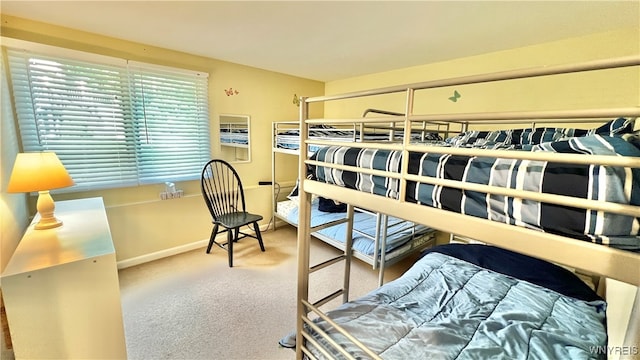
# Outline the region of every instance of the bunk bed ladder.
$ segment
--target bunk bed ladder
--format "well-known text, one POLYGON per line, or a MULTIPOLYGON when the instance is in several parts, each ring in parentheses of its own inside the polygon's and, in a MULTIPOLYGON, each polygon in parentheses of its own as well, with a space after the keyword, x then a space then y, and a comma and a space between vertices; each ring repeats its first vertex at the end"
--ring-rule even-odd
POLYGON ((312 233, 328 227, 334 226, 341 223, 346 223, 345 246, 343 252, 336 256, 328 259, 315 265, 309 267, 309 274, 327 267, 334 264, 344 261, 344 275, 342 288, 337 290, 313 303, 314 306, 318 307, 336 298, 341 295, 343 295, 343 302, 347 302, 349 299, 349 294, 350 272, 352 256, 353 219, 354 209, 352 205, 348 205, 347 210, 346 217, 342 219, 327 223, 311 228, 312 233))

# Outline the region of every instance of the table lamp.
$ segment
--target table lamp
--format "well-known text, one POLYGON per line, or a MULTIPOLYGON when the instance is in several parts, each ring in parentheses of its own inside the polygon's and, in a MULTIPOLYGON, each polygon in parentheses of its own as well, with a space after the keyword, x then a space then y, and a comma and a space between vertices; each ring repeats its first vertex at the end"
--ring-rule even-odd
POLYGON ((54 214, 55 204, 49 192, 49 190, 72 186, 74 182, 54 152, 37 152, 35 153, 19 153, 16 158, 8 186, 7 191, 11 193, 39 191, 39 196, 37 202, 37 210, 40 215, 40 221, 34 226, 37 230, 54 228, 62 225, 62 221, 55 218, 54 214))

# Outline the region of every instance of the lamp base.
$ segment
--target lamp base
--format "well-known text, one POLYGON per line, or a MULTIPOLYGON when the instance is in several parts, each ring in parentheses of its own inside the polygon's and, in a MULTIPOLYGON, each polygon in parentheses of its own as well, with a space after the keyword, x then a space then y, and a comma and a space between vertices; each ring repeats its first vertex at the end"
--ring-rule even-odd
POLYGON ((39 222, 35 224, 34 229, 39 230, 55 228, 61 226, 63 223, 54 216, 54 212, 55 206, 53 199, 50 195, 48 190, 39 191, 39 196, 37 202, 37 209, 40 216, 39 222))
POLYGON ((46 219, 41 219, 39 222, 34 225, 34 229, 39 230, 55 228, 61 226, 62 226, 63 222, 54 217, 46 219))

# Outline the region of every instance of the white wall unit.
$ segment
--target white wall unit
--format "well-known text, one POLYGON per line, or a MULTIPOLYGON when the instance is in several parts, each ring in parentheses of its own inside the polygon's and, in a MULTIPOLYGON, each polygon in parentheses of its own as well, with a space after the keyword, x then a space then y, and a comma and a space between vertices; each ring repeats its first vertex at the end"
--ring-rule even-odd
POLYGON ((2 276, 2 289, 16 359, 39 358, 126 359, 126 347, 115 253, 102 197, 56 202, 56 216, 65 223, 60 227, 46 230, 34 230, 33 225, 37 220, 37 216, 25 233, 2 276))

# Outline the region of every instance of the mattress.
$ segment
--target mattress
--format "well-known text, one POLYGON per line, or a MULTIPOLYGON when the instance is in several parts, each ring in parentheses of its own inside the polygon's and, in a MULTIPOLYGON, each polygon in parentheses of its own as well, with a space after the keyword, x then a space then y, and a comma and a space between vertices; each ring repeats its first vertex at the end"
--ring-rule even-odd
MULTIPOLYGON (((607 345, 606 320, 606 303, 585 284, 567 270, 544 261, 490 246, 453 244, 436 247, 430 250, 399 278, 356 300, 346 303, 326 314, 383 359, 569 359, 606 358, 594 350, 607 345)), ((324 320, 313 321, 356 358, 369 358, 324 320)), ((345 358, 312 330, 308 331, 322 346, 327 348, 333 359, 345 358)), ((320 359, 326 358, 309 343, 312 352, 320 359)))
MULTIPOLYGON (((640 169, 626 169, 622 167, 566 164, 547 162, 435 154, 409 153, 409 173, 507 188, 564 195, 624 204, 640 205, 640 169)), ((558 234, 630 251, 640 251, 639 223, 636 217, 554 205, 516 198, 462 190, 421 183, 409 182, 407 186, 406 201, 542 231, 558 234)), ((517 144, 518 151, 548 151, 562 153, 578 153, 640 157, 640 143, 634 134, 618 135, 588 134, 584 136, 537 144, 517 144)), ((365 168, 399 172, 402 156, 400 151, 352 148, 345 146, 331 146, 320 149, 314 156, 317 160, 365 168)), ((316 180, 393 198, 398 198, 399 182, 395 179, 340 170, 320 166, 310 169, 316 180)), ((490 147, 497 147, 494 141, 490 147)))
MULTIPOLYGON (((313 139, 348 142, 359 141, 361 137, 366 142, 380 142, 389 141, 390 136, 389 131, 379 130, 376 132, 371 131, 363 133, 361 136, 359 131, 341 129, 329 126, 324 126, 320 125, 314 127, 309 130, 309 138, 313 139)), ((294 129, 282 131, 277 134, 275 140, 275 147, 290 150, 298 150, 300 146, 299 131, 294 129)), ((441 140, 440 136, 431 132, 424 133, 426 134, 418 133, 412 134, 412 141, 430 141, 441 140)), ((309 147, 309 152, 314 152, 321 148, 321 146, 311 144, 309 147)), ((403 132, 396 132, 394 136, 394 140, 401 141, 403 136, 403 132)))
MULTIPOLYGON (((394 217, 389 217, 386 244, 386 252, 391 253, 402 248, 414 239, 434 231, 423 225, 414 224, 394 217)), ((374 256, 375 245, 374 241, 376 228, 376 215, 370 213, 355 211, 353 225, 352 247, 354 251, 370 256, 374 256)), ((313 227, 344 218, 345 213, 335 213, 323 212, 318 209, 318 199, 313 199, 311 209, 311 226, 313 227)), ((298 222, 298 207, 296 201, 290 200, 289 201, 279 202, 277 208, 277 213, 290 224, 296 226, 298 222)), ((319 235, 343 245, 345 241, 347 223, 343 223, 317 231, 319 235)), ((423 240, 427 242, 433 239, 429 237, 423 240)), ((418 245, 414 243, 414 247, 418 245)))

